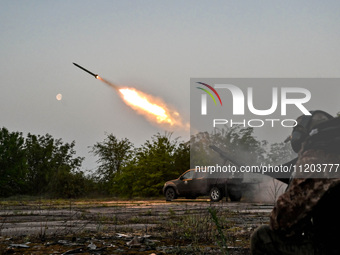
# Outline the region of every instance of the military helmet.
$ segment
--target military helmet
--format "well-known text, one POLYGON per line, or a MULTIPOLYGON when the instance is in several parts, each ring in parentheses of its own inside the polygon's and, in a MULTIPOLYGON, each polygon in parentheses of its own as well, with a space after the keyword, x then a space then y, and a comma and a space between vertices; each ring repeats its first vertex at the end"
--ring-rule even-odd
POLYGON ((297 123, 297 124, 293 129, 293 131, 290 137, 286 139, 286 142, 290 140, 291 144, 293 150, 297 153, 299 152, 302 146, 302 143, 310 136, 313 129, 321 123, 334 119, 335 118, 326 112, 320 110, 316 110, 314 111, 310 111, 311 115, 304 115, 300 116, 296 119, 297 123))

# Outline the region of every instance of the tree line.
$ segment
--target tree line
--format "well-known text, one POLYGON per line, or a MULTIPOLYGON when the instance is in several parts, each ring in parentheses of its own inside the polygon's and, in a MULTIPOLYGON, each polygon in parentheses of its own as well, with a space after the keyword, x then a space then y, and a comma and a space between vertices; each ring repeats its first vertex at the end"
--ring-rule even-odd
POLYGON ((158 133, 139 147, 135 148, 133 144, 126 138, 120 140, 112 134, 107 135, 107 138, 102 142, 96 143, 92 148, 92 153, 98 157, 98 168, 95 174, 96 183, 107 193, 122 196, 132 197, 137 196, 160 196, 165 181, 176 178, 184 171, 190 168, 190 151, 189 142, 182 142, 178 139, 172 139, 172 133, 166 133, 162 135, 158 133))
POLYGON ((173 138, 171 133, 160 134, 158 133, 138 147, 134 146, 127 138, 120 139, 112 134, 107 134, 104 140, 96 143, 90 147, 90 151, 97 159, 97 168, 90 173, 86 172, 81 169, 84 158, 76 155, 75 142, 66 143, 49 135, 36 135, 29 133, 25 136, 20 132, 10 132, 4 126, 0 131, 0 197, 6 197, 14 195, 26 195, 71 198, 91 196, 95 195, 125 197, 144 197, 161 195, 163 185, 166 181, 177 178, 181 173, 190 168, 190 159, 200 165, 227 164, 224 160, 215 152, 208 147, 213 144, 231 155, 236 155, 244 159, 246 163, 253 164, 268 162, 275 164, 290 160, 294 156, 289 144, 277 143, 269 145, 267 141, 257 139, 252 128, 228 128, 217 130, 212 133, 203 132, 191 137, 190 141, 182 141, 178 138, 173 138))
POLYGON ((91 147, 91 152, 98 157, 98 167, 91 174, 85 173, 81 168, 84 158, 76 155, 75 142, 66 143, 49 135, 36 135, 29 133, 25 137, 22 132, 11 132, 4 127, 0 129, 0 197, 6 197, 14 195, 26 195, 71 198, 86 196, 91 194, 121 196, 159 196, 165 180, 177 177, 181 172, 189 168, 189 145, 176 139, 172 139, 170 133, 155 135, 141 146, 137 148, 126 138, 120 140, 111 133, 103 141, 97 143, 91 147))
POLYGON ((0 196, 3 197, 20 194, 39 195, 47 193, 57 197, 69 197, 81 195, 83 187, 86 180, 84 174, 80 169, 83 158, 77 157, 74 148, 75 142, 69 143, 65 143, 60 139, 54 139, 51 135, 47 134, 42 136, 29 133, 24 137, 22 132, 11 132, 4 127, 0 129, 0 196))

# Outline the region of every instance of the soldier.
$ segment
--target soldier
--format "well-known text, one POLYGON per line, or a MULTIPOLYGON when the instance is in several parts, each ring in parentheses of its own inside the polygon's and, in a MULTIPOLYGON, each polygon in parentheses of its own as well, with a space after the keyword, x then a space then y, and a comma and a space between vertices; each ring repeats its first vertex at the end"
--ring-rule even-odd
POLYGON ((338 241, 340 237, 340 208, 339 204, 340 198, 340 118, 335 118, 322 111, 313 111, 311 116, 302 116, 297 119, 298 124, 294 129, 290 139, 294 151, 298 152, 298 158, 295 166, 296 171, 286 191, 278 199, 270 216, 270 224, 257 228, 251 238, 251 251, 252 255, 301 254, 320 254, 325 255, 340 254, 340 245, 338 241), (322 166, 320 172, 317 166, 322 166))

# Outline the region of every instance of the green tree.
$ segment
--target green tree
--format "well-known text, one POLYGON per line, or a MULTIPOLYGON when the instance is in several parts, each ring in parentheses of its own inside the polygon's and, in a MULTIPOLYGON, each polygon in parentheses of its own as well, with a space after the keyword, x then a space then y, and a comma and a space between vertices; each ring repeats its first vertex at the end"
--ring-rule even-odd
POLYGON ((25 144, 26 150, 26 155, 28 167, 27 177, 26 177, 29 188, 30 194, 40 194, 44 192, 51 191, 49 187, 53 186, 51 182, 60 181, 56 178, 60 175, 60 171, 71 173, 76 173, 82 164, 83 158, 74 156, 76 153, 74 149, 75 142, 69 143, 63 143, 61 139, 54 139, 51 135, 47 134, 43 136, 39 135, 37 136, 29 133, 27 136, 25 144))
POLYGON ((97 178, 99 182, 103 184, 104 188, 108 191, 111 191, 115 176, 121 174, 121 169, 127 166, 128 163, 133 159, 134 155, 134 146, 127 138, 119 140, 117 137, 110 133, 103 142, 98 142, 93 146, 91 151, 94 155, 98 157, 97 162, 99 165, 96 171, 97 178))
POLYGON ((109 193, 124 196, 157 196, 161 193, 164 182, 170 179, 176 178, 181 173, 189 168, 189 162, 190 158, 189 153, 189 143, 180 142, 176 139, 171 139, 172 133, 166 133, 163 135, 159 134, 153 136, 151 140, 147 140, 141 147, 134 149, 131 143, 126 139, 118 140, 114 135, 109 135, 103 142, 95 144, 92 148, 92 153, 99 157, 97 162, 100 164, 97 170, 97 174, 100 186, 109 193))
MULTIPOLYGON (((183 169, 178 169, 176 165, 176 152, 180 153, 178 145, 178 139, 171 139, 171 133, 166 133, 162 135, 158 133, 152 137, 151 141, 147 140, 141 147, 137 149, 134 176, 134 181, 132 189, 134 196, 157 196, 161 193, 164 182, 178 176, 179 172, 183 172, 183 169)), ((179 146, 182 150, 186 151, 184 145, 179 146)), ((181 161, 180 157, 177 157, 178 163, 181 161)))
POLYGON ((137 165, 134 161, 129 162, 122 170, 120 174, 115 176, 113 181, 113 185, 110 188, 109 193, 117 195, 124 197, 132 197, 134 188, 137 183, 137 181, 140 177, 140 176, 137 165))
POLYGON ((24 139, 21 132, 10 132, 4 127, 0 129, 0 177, 0 196, 8 196, 16 194, 20 194, 24 193, 26 188, 25 181, 25 177, 27 169, 24 144, 24 139))
POLYGON ((54 180, 49 182, 48 189, 50 195, 54 197, 63 198, 76 198, 81 196, 86 195, 89 189, 90 188, 86 186, 89 184, 87 179, 82 171, 71 172, 68 166, 64 165, 59 168, 57 172, 54 176, 54 180))
POLYGON ((168 177, 172 179, 176 177, 177 177, 182 173, 190 168, 190 142, 181 142, 183 143, 179 143, 174 153, 174 171, 171 171, 170 174, 172 174, 168 177))

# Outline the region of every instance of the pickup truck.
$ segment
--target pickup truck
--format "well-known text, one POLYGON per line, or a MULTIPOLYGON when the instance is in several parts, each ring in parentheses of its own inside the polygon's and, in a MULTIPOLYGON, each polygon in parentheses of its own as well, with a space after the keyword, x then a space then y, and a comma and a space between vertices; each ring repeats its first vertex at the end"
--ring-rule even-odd
POLYGON ((222 173, 216 173, 212 175, 208 172, 199 172, 194 169, 190 169, 185 172, 178 178, 174 180, 168 181, 164 184, 163 191, 164 196, 165 194, 166 201, 171 201, 179 197, 184 197, 188 199, 194 199, 199 196, 209 196, 211 201, 216 202, 220 201, 224 196, 228 201, 228 196, 231 201, 240 201, 242 196, 242 178, 232 178, 226 176, 222 173))

